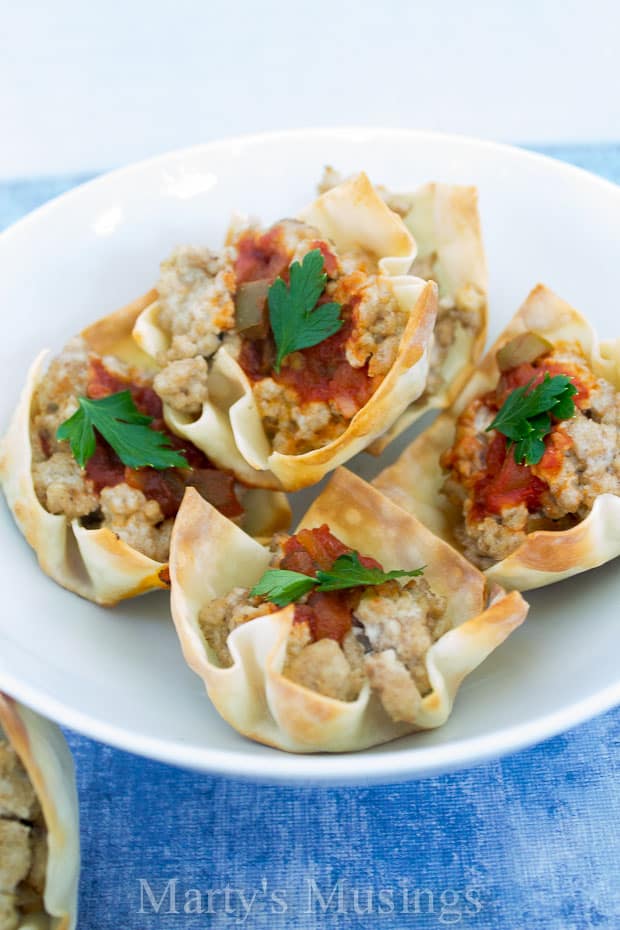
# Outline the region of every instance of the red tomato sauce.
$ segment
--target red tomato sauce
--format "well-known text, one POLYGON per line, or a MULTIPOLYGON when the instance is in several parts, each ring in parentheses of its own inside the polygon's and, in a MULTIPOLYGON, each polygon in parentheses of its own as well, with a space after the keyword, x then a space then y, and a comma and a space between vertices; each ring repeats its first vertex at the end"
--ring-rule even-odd
MULTIPOLYGON (((562 430, 553 430, 545 439, 545 453, 536 467, 516 463, 513 452, 503 434, 496 434, 488 447, 486 462, 486 474, 474 484, 474 502, 469 518, 475 521, 482 520, 488 514, 501 514, 503 509, 525 504, 530 513, 540 510, 542 494, 549 488, 544 476, 552 477, 560 471, 564 453, 572 444, 571 439, 562 430)), ((563 365, 550 358, 543 357, 532 363, 523 363, 502 374, 495 391, 491 392, 483 398, 483 403, 493 410, 499 410, 511 392, 518 388, 531 384, 530 391, 542 382, 547 373, 552 376, 562 374, 570 377, 578 392, 573 398, 577 406, 583 407, 590 395, 590 387, 571 370, 569 365, 563 365)))
POLYGON ((280 227, 274 226, 261 235, 252 230, 242 233, 237 242, 237 258, 235 264, 235 277, 238 285, 249 282, 260 280, 274 281, 278 277, 288 272, 289 256, 283 245, 280 227))
POLYGON ((502 374, 496 390, 496 405, 498 410, 505 401, 509 393, 519 387, 527 386, 531 381, 530 391, 543 381, 546 373, 552 376, 561 375, 569 376, 578 393, 572 397, 576 405, 582 407, 590 396, 590 387, 573 372, 568 365, 563 366, 552 359, 544 357, 534 363, 524 363, 502 374))
MULTIPOLYGON (((278 374, 273 370, 276 353, 275 344, 271 332, 266 338, 257 340, 243 339, 239 362, 248 377, 255 382, 271 376, 278 384, 294 389, 301 403, 316 401, 332 401, 348 419, 366 404, 376 388, 375 380, 369 376, 367 365, 356 369, 347 362, 345 351, 345 344, 353 329, 353 312, 358 299, 354 297, 342 305, 341 315, 345 323, 337 333, 316 345, 299 351, 292 359, 285 359, 278 374)), ((283 247, 280 227, 275 226, 262 235, 250 231, 242 235, 237 243, 238 255, 235 267, 237 284, 263 279, 274 281, 279 275, 287 282, 290 256, 283 247)), ((324 268, 329 277, 335 278, 338 273, 338 260, 325 241, 316 239, 311 243, 311 247, 320 249, 324 259, 324 268)), ((329 298, 321 298, 318 303, 324 302, 329 298)))
MULTIPOLYGON (((236 242, 237 254, 235 265, 235 277, 238 285, 259 280, 266 280, 273 282, 279 276, 288 282, 288 273, 291 257, 283 241, 282 227, 277 223, 263 234, 253 230, 244 231, 236 242)), ((318 239, 310 242, 310 250, 320 249, 324 260, 324 270, 330 278, 336 278, 339 269, 338 260, 326 241, 318 239)))
POLYGON ((368 375, 368 367, 354 368, 346 360, 345 345, 353 327, 351 316, 352 305, 341 308, 344 323, 339 331, 316 345, 299 351, 292 359, 285 359, 279 373, 275 373, 273 366, 276 355, 275 344, 272 336, 259 340, 243 340, 239 363, 251 380, 257 381, 270 376, 279 384, 294 389, 301 403, 316 401, 332 401, 351 416, 367 402, 375 390, 374 380, 368 375))
MULTIPOLYGON (((295 604, 294 623, 308 622, 313 641, 328 638, 341 642, 352 626, 353 612, 359 600, 360 589, 330 592, 314 592, 310 594, 305 604, 295 604)), ((324 524, 317 528, 309 530, 305 529, 290 537, 284 545, 284 555, 279 567, 284 570, 296 571, 316 578, 317 571, 330 569, 338 557, 352 550, 331 533, 327 525, 324 524)), ((366 567, 383 568, 378 562, 370 557, 360 555, 360 563, 366 567)))
POLYGON ((353 610, 359 598, 359 593, 355 599, 352 591, 336 591, 334 592, 313 592, 309 596, 306 604, 295 604, 294 623, 308 623, 313 642, 328 638, 341 643, 352 627, 353 615, 353 610))
POLYGON ((563 457, 566 450, 572 446, 572 440, 566 433, 560 430, 555 430, 546 438, 546 448, 544 454, 536 469, 539 475, 552 477, 558 474, 561 470, 563 457))
POLYGON ((320 250, 324 260, 324 269, 328 276, 333 279, 337 277, 339 269, 338 260, 335 254, 330 249, 326 242, 323 240, 315 240, 311 243, 310 250, 318 249, 320 250))
POLYGON ((100 399, 123 390, 129 390, 135 405, 143 414, 153 417, 154 421, 159 421, 163 423, 162 404, 161 400, 154 390, 149 386, 134 382, 117 373, 110 371, 99 358, 91 358, 89 364, 87 394, 90 399, 100 399))
POLYGON ((194 486, 202 496, 227 517, 238 517, 244 512, 237 495, 234 476, 215 467, 204 453, 191 443, 171 433, 165 425, 161 400, 151 387, 129 379, 108 370, 100 359, 92 358, 89 364, 87 396, 92 399, 99 399, 124 390, 130 391, 136 407, 140 412, 153 418, 151 427, 166 434, 170 440, 171 447, 183 452, 192 470, 171 468, 160 471, 149 467, 137 469, 127 468, 104 439, 96 432, 96 448, 85 469, 97 492, 124 482, 144 493, 145 497, 158 501, 165 518, 175 516, 181 503, 186 486, 194 486))
POLYGON ((504 508, 525 504, 531 513, 539 508, 542 494, 548 485, 533 474, 530 467, 515 462, 513 449, 508 449, 507 439, 498 432, 493 438, 487 450, 487 474, 474 485, 474 505, 470 514, 470 518, 477 521, 482 519, 488 514, 500 514, 504 508))

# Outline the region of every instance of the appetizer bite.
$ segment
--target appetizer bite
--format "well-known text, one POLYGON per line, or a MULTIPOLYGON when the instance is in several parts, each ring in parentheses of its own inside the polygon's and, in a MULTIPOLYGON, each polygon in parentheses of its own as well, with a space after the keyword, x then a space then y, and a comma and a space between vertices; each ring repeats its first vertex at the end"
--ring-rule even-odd
POLYGON ((64 587, 104 605, 168 584, 167 563, 171 528, 186 486, 193 486, 228 517, 240 523, 249 533, 268 536, 289 523, 289 508, 282 493, 254 487, 261 479, 238 457, 238 470, 221 468, 188 440, 173 436, 163 422, 161 401, 155 389, 157 378, 148 358, 132 343, 131 332, 137 316, 152 299, 152 294, 88 327, 79 337, 73 339, 45 370, 45 352, 34 363, 9 430, 1 442, 0 479, 16 521, 35 552, 44 571, 64 587))
POLYGON ((79 868, 79 838, 78 805, 72 756, 58 727, 0 693, 0 930, 73 930, 76 923, 79 868))
MULTIPOLYGON (((395 193, 382 186, 375 187, 391 210, 400 216, 416 241, 417 251, 410 273, 438 284, 439 298, 427 383, 423 393, 368 450, 378 454, 397 436, 428 410, 445 408, 457 397, 466 377, 470 365, 477 362, 483 351, 486 336, 488 275, 481 233, 477 191, 475 187, 433 183, 428 183, 409 193, 395 193)), ((342 175, 328 166, 319 185, 319 191, 323 193, 342 183, 342 175)))
POLYGON ((400 218, 387 208, 366 177, 362 174, 323 195, 295 220, 282 220, 266 230, 250 225, 233 224, 224 250, 219 256, 206 249, 180 248, 163 265, 155 302, 138 318, 133 337, 161 368, 155 387, 164 402, 164 417, 171 429, 210 455, 217 427, 251 465, 276 485, 292 490, 310 485, 377 439, 423 393, 427 379, 431 339, 437 306, 437 287, 407 273, 415 257, 416 244, 400 218))
POLYGON ((605 563, 620 553, 620 339, 600 344, 585 318, 541 284, 534 289, 467 384, 457 402, 410 445, 397 462, 378 477, 374 484, 486 571, 487 577, 507 587, 524 590, 545 585, 605 563))
POLYGON ((528 607, 517 592, 507 595, 496 585, 488 590, 485 578, 476 568, 411 516, 352 473, 339 468, 292 536, 276 535, 270 548, 260 545, 191 490, 187 491, 174 529, 171 549, 172 613, 187 663, 203 680, 213 704, 225 720, 247 737, 288 751, 303 752, 359 750, 416 730, 441 726, 449 716, 459 684, 524 620, 528 607))

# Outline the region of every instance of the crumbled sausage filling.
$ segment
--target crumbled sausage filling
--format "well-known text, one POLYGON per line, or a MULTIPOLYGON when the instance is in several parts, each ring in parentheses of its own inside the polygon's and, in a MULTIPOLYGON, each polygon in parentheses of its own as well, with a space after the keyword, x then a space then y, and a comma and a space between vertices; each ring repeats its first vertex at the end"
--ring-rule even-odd
POLYGON ((458 418, 454 446, 443 455, 442 463, 448 472, 443 491, 463 515, 456 532, 467 557, 482 569, 510 555, 534 530, 563 530, 571 527, 588 515, 597 497, 605 493, 620 495, 620 393, 606 380, 594 376, 578 346, 561 346, 532 363, 505 373, 496 391, 475 400, 458 418), (494 418, 507 384, 513 387, 526 383, 543 370, 570 375, 579 390, 574 417, 556 422, 545 442, 546 452, 539 464, 531 466, 514 464, 502 438, 495 431, 485 432, 494 418))
POLYGON ((26 915, 44 911, 43 898, 47 860, 46 828, 38 800, 23 765, 0 729, 0 930, 17 930, 26 915))
MULTIPOLYGON (((352 701, 357 698, 364 683, 368 682, 389 715, 395 721, 414 722, 422 700, 431 690, 425 660, 429 649, 449 628, 445 599, 434 593, 423 578, 414 578, 402 584, 394 580, 378 585, 325 594, 309 593, 296 602, 294 622, 289 636, 283 674, 304 687, 335 699, 352 701)), ((236 588, 227 595, 210 602, 200 611, 199 624, 216 662, 228 668, 232 663, 227 641, 230 633, 242 624, 278 610, 273 604, 249 595, 248 589, 236 588)), ((312 563, 301 549, 308 543, 315 565, 321 566, 323 553, 328 553, 332 565, 334 553, 350 551, 323 527, 303 532, 295 537, 277 536, 272 547, 271 568, 291 568, 293 556, 298 570, 312 574, 312 563)))
POLYGON ((207 377, 208 373, 207 363, 201 355, 196 357, 172 361, 164 369, 155 376, 153 386, 156 392, 164 403, 178 411, 192 418, 198 417, 208 397, 207 377))
MULTIPOLYGON (((153 428, 164 429, 161 401, 149 380, 112 357, 100 358, 78 337, 70 342, 59 356, 52 361, 33 398, 31 425, 32 473, 35 492, 42 505, 49 513, 63 515, 69 520, 79 520, 86 528, 107 527, 129 546, 159 562, 167 562, 173 518, 180 504, 186 484, 194 484, 201 493, 230 518, 239 519, 243 512, 241 501, 245 490, 228 473, 220 472, 190 443, 171 437, 174 444, 184 449, 193 470, 169 469, 164 472, 125 468, 111 448, 98 436, 96 453, 82 470, 76 462, 67 442, 57 440, 57 428, 78 409, 77 396, 99 397, 131 387, 137 407, 153 418, 153 428)), ((176 398, 181 409, 196 410, 206 391, 206 363, 200 358, 170 364, 163 374, 156 376, 163 399, 176 398), (173 382, 181 365, 181 375, 190 377, 187 390, 173 382)))
POLYGON ((169 337, 171 345, 156 359, 162 367, 173 361, 211 356, 219 347, 222 333, 233 329, 235 316, 234 301, 235 282, 233 266, 234 251, 228 248, 218 255, 205 248, 181 246, 161 265, 160 278, 157 287, 159 302, 158 323, 169 337))

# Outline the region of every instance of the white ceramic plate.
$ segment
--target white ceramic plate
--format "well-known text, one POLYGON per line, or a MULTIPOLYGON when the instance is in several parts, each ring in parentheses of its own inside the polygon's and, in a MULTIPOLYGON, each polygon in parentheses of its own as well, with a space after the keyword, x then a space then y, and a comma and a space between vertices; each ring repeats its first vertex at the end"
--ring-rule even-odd
MULTIPOLYGON (((0 350, 3 389, 0 396, 0 422, 4 430, 32 356, 45 345, 57 349, 87 322, 125 303, 154 285, 160 260, 181 241, 219 245, 232 209, 256 213, 267 223, 292 214, 310 200, 323 165, 328 162, 347 172, 364 167, 373 179, 405 190, 430 179, 478 185, 491 277, 491 337, 503 326, 534 284, 542 280, 589 316, 603 337, 619 336, 616 308, 620 286, 620 189, 582 171, 520 150, 468 139, 408 131, 322 130, 291 132, 223 141, 163 156, 107 175, 51 202, 8 230, 0 239, 0 304, 5 323, 0 350)), ((455 768, 531 744, 620 702, 620 579, 618 562, 530 595, 530 619, 463 686, 447 726, 354 755, 292 756, 246 741, 224 723, 211 707, 200 680, 185 667, 169 615, 166 594, 148 595, 111 610, 96 607, 59 588, 38 571, 34 557, 3 505, 0 514, 0 543, 3 556, 3 608, 0 623, 0 686, 36 709, 77 730, 114 745, 175 764, 261 779, 348 782, 402 779, 455 768)), ((354 467, 369 478, 379 466, 370 456, 359 456, 354 467)), ((391 461, 396 450, 390 449, 382 462, 391 461)))

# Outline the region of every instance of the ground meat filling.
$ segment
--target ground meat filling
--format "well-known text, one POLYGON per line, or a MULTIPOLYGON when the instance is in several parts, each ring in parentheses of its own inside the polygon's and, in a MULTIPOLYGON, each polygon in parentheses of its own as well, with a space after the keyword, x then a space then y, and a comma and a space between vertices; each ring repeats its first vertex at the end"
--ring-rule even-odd
MULTIPOLYGON (((284 675, 301 685, 329 697, 349 701, 356 699, 364 682, 368 681, 391 718, 396 721, 414 722, 422 698, 431 690, 425 660, 429 647, 450 628, 445 616, 445 600, 434 593, 423 578, 414 578, 403 584, 392 580, 379 585, 329 592, 311 592, 295 603, 293 625, 287 646, 284 675)), ((230 632, 242 624, 279 609, 259 598, 249 598, 247 589, 236 588, 226 596, 209 603, 200 613, 199 624, 215 660, 225 668, 233 663, 226 642, 230 632)), ((293 536, 280 535, 273 540, 271 567, 295 571, 314 577, 319 569, 328 570, 340 555, 352 551, 324 526, 303 531, 293 536)), ((360 555, 360 562, 367 567, 382 568, 374 559, 360 555)))
POLYGON ((236 280, 238 289, 249 282, 265 281, 271 284, 279 275, 287 281, 289 265, 314 249, 321 249, 328 283, 319 303, 335 301, 341 305, 342 328, 337 333, 315 346, 292 353, 285 358, 279 373, 273 371, 276 349, 265 313, 266 333, 260 338, 242 336, 237 358, 250 379, 266 432, 275 450, 285 454, 302 454, 325 445, 344 433, 353 417, 369 400, 393 364, 407 321, 407 314, 399 306, 390 281, 377 274, 376 263, 367 255, 351 253, 336 255, 331 244, 320 238, 318 231, 302 223, 285 220, 264 233, 257 230, 244 230, 237 242, 236 280))
MULTIPOLYGON (((409 272, 427 281, 437 281, 439 289, 439 304, 434 333, 434 339, 429 360, 429 371, 425 391, 416 404, 422 406, 449 384, 453 376, 450 358, 456 348, 463 344, 464 352, 469 353, 465 346, 480 329, 482 313, 486 300, 485 294, 477 287, 470 283, 463 285, 452 292, 441 283, 442 276, 438 269, 439 257, 437 251, 430 251, 423 254, 418 254, 409 272)), ((414 200, 411 195, 395 193, 383 186, 377 184, 376 189, 389 208, 404 220, 414 207, 414 200)), ((344 181, 344 177, 330 165, 326 167, 317 189, 321 195, 344 181)))
POLYGON ((212 253, 209 249, 183 246, 176 249, 167 261, 162 262, 160 277, 157 287, 159 308, 157 321, 170 340, 168 348, 160 354, 157 360, 162 367, 171 362, 199 357, 209 357, 219 348, 222 333, 233 329, 235 316, 234 300, 235 282, 233 269, 234 251, 226 248, 221 254, 212 253))
POLYGON ((88 528, 106 526, 131 547, 157 561, 167 561, 172 525, 187 486, 192 485, 227 517, 238 520, 243 516, 243 488, 230 473, 218 470, 201 451, 168 431, 163 419, 162 402, 149 379, 112 358, 102 358, 90 351, 82 339, 78 338, 71 341, 60 356, 53 361, 34 396, 31 426, 32 470, 35 491, 42 505, 51 513, 64 515, 69 520, 78 519, 88 528), (56 438, 57 428, 78 408, 77 399, 80 395, 98 399, 123 390, 130 390, 135 405, 143 413, 153 418, 151 428, 167 433, 173 448, 182 449, 191 469, 172 468, 161 471, 150 468, 131 469, 125 466, 110 446, 98 434, 95 452, 83 470, 78 466, 67 443, 56 438))
POLYGON ((0 930, 17 930, 26 915, 43 911, 43 898, 47 860, 46 829, 39 803, 29 779, 17 755, 0 730, 0 930))
POLYGON ((448 472, 443 491, 464 514, 456 533, 467 557, 483 569, 508 556, 535 530, 563 530, 571 527, 588 515, 596 498, 603 493, 620 494, 620 395, 610 383, 593 375, 578 345, 559 346, 530 363, 521 364, 503 374, 495 391, 476 399, 458 418, 454 445, 442 455, 442 465, 448 472), (578 390, 575 400, 576 411, 572 418, 556 422, 546 439, 544 456, 536 466, 517 465, 503 435, 486 429, 512 390, 533 381, 533 387, 543 379, 545 373, 569 375, 578 390))

